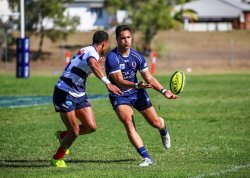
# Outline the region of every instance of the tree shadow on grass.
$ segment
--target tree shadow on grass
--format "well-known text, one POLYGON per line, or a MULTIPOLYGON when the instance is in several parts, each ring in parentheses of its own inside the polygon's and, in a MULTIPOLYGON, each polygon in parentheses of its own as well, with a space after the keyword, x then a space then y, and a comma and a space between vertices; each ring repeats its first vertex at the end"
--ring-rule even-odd
MULTIPOLYGON (((51 167, 50 162, 50 160, 10 160, 4 159, 6 160, 0 160, 0 168, 36 168, 40 168, 51 167)), ((111 160, 76 160, 70 159, 72 160, 66 160, 66 163, 92 163, 103 164, 114 163, 118 163, 118 164, 130 162, 135 161, 135 159, 129 159, 111 160)))

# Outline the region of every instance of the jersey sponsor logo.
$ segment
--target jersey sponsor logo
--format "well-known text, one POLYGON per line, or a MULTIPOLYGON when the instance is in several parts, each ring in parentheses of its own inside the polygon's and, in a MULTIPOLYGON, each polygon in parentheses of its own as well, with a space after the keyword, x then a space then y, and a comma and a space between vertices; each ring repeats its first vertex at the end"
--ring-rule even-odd
POLYGON ((82 79, 82 78, 78 78, 80 79, 75 83, 77 86, 84 87, 85 85, 85 80, 82 79))
POLYGON ((66 102, 65 102, 67 106, 71 106, 73 104, 72 101, 67 100, 66 102))
POLYGON ((135 77, 135 75, 134 71, 128 71, 126 72, 127 71, 123 72, 122 71, 123 77, 126 81, 126 79, 131 79, 135 77))
POLYGON ((125 69, 125 64, 120 64, 119 67, 121 70, 125 69))

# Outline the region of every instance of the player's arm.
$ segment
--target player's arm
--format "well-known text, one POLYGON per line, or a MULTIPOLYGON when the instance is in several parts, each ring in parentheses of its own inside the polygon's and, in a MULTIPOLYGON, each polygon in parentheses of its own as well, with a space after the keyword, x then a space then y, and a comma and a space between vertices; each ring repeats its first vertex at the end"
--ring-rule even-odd
POLYGON ((137 83, 131 82, 127 80, 124 80, 121 71, 117 71, 117 72, 110 74, 110 75, 115 82, 117 86, 118 85, 121 88, 137 88, 135 89, 142 88, 151 88, 151 85, 150 84, 146 84, 142 81, 137 83))
POLYGON ((144 80, 149 84, 151 84, 152 88, 157 91, 163 94, 166 98, 171 99, 176 99, 178 96, 172 93, 171 90, 169 90, 165 89, 155 77, 147 70, 142 72, 141 71, 141 75, 144 80))
POLYGON ((108 90, 109 91, 115 94, 122 94, 122 91, 116 86, 112 84, 111 83, 108 79, 104 74, 101 67, 100 63, 99 63, 95 60, 97 59, 92 58, 88 59, 88 62, 91 69, 95 76, 100 79, 105 83, 108 90))

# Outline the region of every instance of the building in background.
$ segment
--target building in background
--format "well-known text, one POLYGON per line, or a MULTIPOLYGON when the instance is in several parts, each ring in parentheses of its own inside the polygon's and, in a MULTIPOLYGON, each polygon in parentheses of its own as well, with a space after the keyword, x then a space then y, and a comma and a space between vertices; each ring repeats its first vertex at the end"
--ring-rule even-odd
POLYGON ((104 8, 104 0, 74 0, 74 2, 73 3, 65 4, 66 9, 65 14, 71 16, 79 16, 80 18, 80 23, 77 27, 78 32, 79 31, 85 31, 94 30, 100 28, 108 28, 109 26, 109 16, 107 12, 104 8))
POLYGON ((191 9, 196 11, 198 17, 198 21, 190 21, 189 17, 184 17, 184 29, 188 31, 230 31, 234 29, 243 29, 250 30, 250 5, 242 1, 232 0, 195 0, 197 1, 192 1, 181 6, 181 5, 176 6, 176 10, 180 10, 181 8, 186 9, 191 9))
POLYGON ((124 22, 127 18, 127 12, 122 10, 118 10, 115 16, 113 16, 109 15, 107 11, 104 7, 104 4, 105 0, 75 0, 71 3, 65 4, 66 9, 65 13, 67 14, 65 15, 75 16, 79 16, 80 18, 80 23, 77 28, 78 31, 86 31, 98 29, 105 29, 109 28, 111 24, 115 24, 124 22))
MULTIPOLYGON (((71 3, 65 3, 66 10, 65 11, 65 15, 74 16, 79 16, 80 18, 80 23, 77 27, 77 31, 87 31, 99 29, 104 29, 109 28, 111 23, 116 22, 123 22, 127 15, 124 11, 117 11, 117 13, 115 17, 109 15, 104 7, 104 1, 106 0, 75 0, 71 3)), ((14 15, 17 19, 19 14, 18 12, 14 12, 14 13, 10 11, 8 0, 0 0, 0 17, 2 22, 6 22, 7 21, 14 15)), ((48 29, 53 28, 53 21, 49 19, 44 19, 45 28, 48 29)), ((15 26, 15 29, 17 29, 17 26, 15 26)))
MULTIPOLYGON (((179 5, 175 6, 176 10, 185 9, 191 9, 197 12, 198 20, 194 22, 187 17, 184 18, 184 29, 188 31, 230 31, 234 29, 245 29, 250 30, 250 0, 194 0, 183 5, 179 5)), ((80 23, 77 27, 77 31, 86 31, 100 29, 105 29, 109 28, 111 24, 117 24, 125 22, 128 18, 127 17, 127 12, 122 10, 118 11, 115 16, 110 16, 104 7, 105 0, 75 0, 71 3, 65 3, 66 10, 64 15, 75 16, 80 16, 80 23)), ((8 4, 8 0, 0 0, 0 17, 2 22, 5 22, 12 18, 18 18, 18 12, 11 12, 8 4)), ((49 19, 45 19, 44 23, 47 29, 53 28, 53 22, 49 19)), ((17 25, 13 27, 17 30, 17 25)))

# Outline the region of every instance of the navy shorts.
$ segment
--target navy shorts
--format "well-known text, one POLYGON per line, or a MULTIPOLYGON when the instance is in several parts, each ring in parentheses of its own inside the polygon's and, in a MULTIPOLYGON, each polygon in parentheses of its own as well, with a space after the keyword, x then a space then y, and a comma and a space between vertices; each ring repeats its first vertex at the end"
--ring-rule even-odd
POLYGON ((64 91, 55 87, 53 95, 53 102, 55 109, 56 112, 69 112, 73 110, 76 110, 87 107, 90 107, 91 105, 89 102, 86 94, 83 96, 78 98, 74 97, 67 92, 64 91))
POLYGON ((109 97, 111 103, 114 110, 120 105, 128 105, 134 108, 139 111, 145 110, 146 109, 152 106, 152 104, 146 90, 144 89, 140 89, 135 92, 129 93, 130 92, 126 93, 126 92, 122 95, 118 95, 110 94, 109 97))

